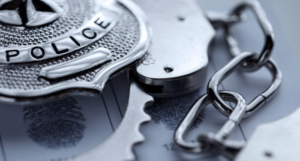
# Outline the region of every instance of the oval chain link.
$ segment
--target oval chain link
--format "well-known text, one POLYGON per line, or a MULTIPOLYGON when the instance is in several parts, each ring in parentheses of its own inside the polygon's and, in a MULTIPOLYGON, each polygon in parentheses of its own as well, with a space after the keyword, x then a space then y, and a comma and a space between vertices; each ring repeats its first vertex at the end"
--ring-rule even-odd
MULTIPOLYGON (((271 55, 273 49, 275 36, 272 26, 265 13, 261 5, 256 1, 245 1, 238 5, 233 9, 229 15, 231 16, 229 17, 239 17, 241 16, 241 12, 248 8, 252 10, 254 13, 260 25, 265 37, 265 43, 263 48, 260 54, 256 55, 256 57, 252 57, 246 60, 245 61, 242 65, 242 69, 246 71, 255 71, 261 68, 269 59, 271 55)), ((233 36, 231 27, 234 23, 229 23, 226 25, 225 23, 224 28, 225 26, 226 39, 231 55, 235 57, 241 53, 241 51, 239 47, 238 42, 234 36, 233 36)))
MULTIPOLYGON (((175 142, 183 149, 190 152, 197 153, 204 151, 202 150, 207 150, 207 147, 204 146, 205 142, 188 142, 183 139, 184 135, 188 131, 190 127, 192 122, 196 119, 199 114, 210 102, 210 101, 207 94, 204 94, 196 101, 190 109, 185 117, 181 122, 177 128, 174 135, 175 142)), ((218 91, 220 92, 220 96, 227 101, 233 102, 236 103, 236 113, 234 113, 233 112, 234 117, 228 119, 228 121, 234 124, 238 123, 241 118, 246 110, 246 103, 243 97, 239 94, 235 92, 231 91, 218 91), (236 115, 237 112, 238 114, 237 118, 236 115)), ((230 133, 232 129, 233 131, 234 126, 226 126, 229 123, 225 124, 224 125, 215 136, 220 142, 220 138, 226 138, 230 133), (225 133, 224 131, 225 128, 225 133)), ((207 136, 208 137, 209 133, 207 136)))
POLYGON ((251 115, 271 98, 279 88, 282 82, 282 74, 275 61, 270 58, 274 43, 274 36, 273 29, 263 9, 258 2, 253 0, 254 1, 245 1, 235 7, 229 15, 225 15, 218 17, 218 14, 208 13, 207 16, 211 22, 215 27, 224 26, 226 33, 226 39, 230 49, 229 49, 234 58, 222 68, 213 75, 207 86, 207 93, 199 98, 189 111, 176 130, 174 137, 176 143, 185 150, 192 152, 200 152, 206 150, 220 154, 232 159, 240 150, 244 146, 244 142, 238 141, 226 140, 234 128, 240 121, 243 118, 251 115), (219 84, 237 68, 240 67, 246 71, 255 71, 261 68, 264 65, 271 73, 273 77, 272 83, 267 90, 257 96, 248 105, 241 95, 232 91, 218 91, 219 84), (244 20, 244 16, 240 14, 245 8, 250 8, 254 12, 259 23, 265 35, 265 44, 260 54, 253 52, 241 52, 237 41, 231 32, 231 25, 244 20), (186 142, 183 137, 201 110, 211 102, 217 110, 228 117, 228 119, 221 129, 215 134, 211 133, 198 136, 198 142, 186 142), (236 102, 236 107, 232 107, 226 104, 225 101, 236 102))
MULTIPOLYGON (((209 97, 212 103, 217 109, 218 111, 227 116, 229 116, 233 110, 233 108, 226 104, 221 97, 218 91, 218 87, 221 82, 246 60, 255 56, 257 54, 250 52, 243 52, 234 58, 222 68, 217 72, 213 75, 208 84, 207 91, 209 97)), ((265 65, 270 71, 273 77, 273 81, 269 88, 261 94, 259 95, 250 102, 247 107, 244 117, 248 116, 252 114, 268 100, 269 100, 278 89, 280 87, 282 80, 282 74, 279 68, 274 60, 270 59, 269 59, 265 65)))

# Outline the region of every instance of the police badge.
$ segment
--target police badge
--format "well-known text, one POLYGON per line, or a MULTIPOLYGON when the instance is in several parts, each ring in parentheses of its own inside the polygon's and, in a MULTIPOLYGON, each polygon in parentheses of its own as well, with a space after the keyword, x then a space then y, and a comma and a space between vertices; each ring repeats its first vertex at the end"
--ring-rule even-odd
POLYGON ((114 133, 101 144, 92 149, 88 152, 73 159, 75 161, 98 160, 134 160, 135 156, 132 151, 133 145, 144 140, 143 135, 139 132, 139 128, 142 123, 150 120, 150 116, 144 112, 144 108, 153 102, 153 97, 148 94, 159 97, 166 97, 178 95, 193 91, 204 83, 208 61, 207 50, 209 43, 214 35, 214 30, 205 16, 192 1, 175 1, 167 0, 157 1, 154 5, 151 0, 135 0, 146 12, 157 36, 154 40, 153 52, 144 58, 150 47, 151 33, 143 12, 130 0, 1 0, 0 6, 0 101, 9 102, 30 103, 71 94, 80 94, 89 95, 101 92, 109 78, 113 77, 143 60, 143 65, 133 71, 134 75, 130 81, 128 105, 125 114, 121 123, 114 133), (175 39, 180 41, 173 43, 175 39))
POLYGON ((150 45, 150 38, 149 29, 146 21, 144 15, 137 6, 130 1, 120 0, 116 1, 104 0, 87 0, 85 1, 79 0, 4 0, 0 2, 0 61, 1 65, 0 76, 0 87, 1 101, 10 102, 30 102, 47 98, 58 97, 64 94, 76 93, 93 94, 97 91, 101 92, 105 84, 109 78, 123 71, 129 67, 138 63, 140 59, 144 57, 150 45))

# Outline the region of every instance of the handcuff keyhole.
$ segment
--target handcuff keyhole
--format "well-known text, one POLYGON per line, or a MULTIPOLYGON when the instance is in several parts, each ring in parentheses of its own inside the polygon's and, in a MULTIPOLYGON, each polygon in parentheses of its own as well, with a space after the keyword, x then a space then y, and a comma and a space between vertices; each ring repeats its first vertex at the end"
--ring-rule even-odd
POLYGON ((168 67, 164 67, 165 72, 169 73, 173 72, 174 69, 172 67, 166 66, 168 67))
POLYGON ((264 153, 266 157, 270 157, 269 158, 273 157, 273 154, 272 153, 267 151, 267 152, 264 153))
POLYGON ((186 19, 184 17, 180 16, 179 16, 176 18, 180 21, 184 21, 186 19))

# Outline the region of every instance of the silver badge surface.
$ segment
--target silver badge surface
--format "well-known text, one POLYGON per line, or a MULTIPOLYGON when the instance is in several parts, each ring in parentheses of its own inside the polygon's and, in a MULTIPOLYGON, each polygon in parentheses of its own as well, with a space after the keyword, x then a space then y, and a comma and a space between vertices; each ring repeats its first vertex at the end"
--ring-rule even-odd
POLYGON ((59 96, 63 93, 82 91, 92 91, 90 90, 102 91, 107 80, 113 75, 132 65, 136 64, 145 55, 150 45, 150 37, 148 25, 144 15, 138 7, 130 1, 120 0, 116 1, 108 0, 25 0, 3 0, 0 4, 0 100, 10 102, 34 100, 37 98, 59 96))

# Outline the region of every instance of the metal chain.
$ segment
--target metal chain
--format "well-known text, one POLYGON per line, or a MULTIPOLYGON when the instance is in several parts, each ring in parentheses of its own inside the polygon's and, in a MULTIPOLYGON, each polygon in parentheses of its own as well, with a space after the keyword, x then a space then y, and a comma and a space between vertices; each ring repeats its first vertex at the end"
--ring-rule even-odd
MULTIPOLYGON (((260 25, 265 37, 265 43, 263 48, 261 52, 254 57, 247 60, 243 63, 242 68, 248 71, 255 71, 261 68, 269 59, 271 55, 274 44, 275 35, 271 24, 268 19, 264 11, 264 10, 259 3, 260 2, 254 1, 245 1, 240 4, 233 9, 229 15, 234 17, 236 16, 240 16, 242 11, 248 8, 252 10, 254 13, 260 25)), ((238 45, 237 41, 233 35, 231 29, 232 24, 226 25, 225 23, 224 28, 225 26, 226 35, 226 39, 230 49, 229 50, 232 55, 234 57, 240 54, 241 52, 238 45)))
POLYGON ((211 12, 207 14, 208 18, 215 27, 224 27, 226 32, 226 38, 230 52, 234 58, 218 71, 213 76, 210 80, 207 87, 207 93, 200 97, 194 104, 176 130, 174 137, 176 143, 182 148, 187 151, 197 153, 204 151, 207 151, 224 155, 232 160, 245 144, 243 141, 227 140, 227 138, 235 127, 236 127, 242 118, 249 116, 259 109, 262 106, 275 94, 282 82, 282 74, 275 61, 270 58, 274 44, 274 34, 273 29, 261 5, 256 1, 246 1, 238 5, 228 14, 223 14, 211 12), (257 96, 248 105, 240 94, 232 91, 219 91, 218 88, 219 84, 237 68, 250 72, 257 70, 264 66, 272 73, 273 81, 269 88, 257 96), (258 54, 255 52, 241 52, 237 41, 231 31, 231 26, 245 19, 245 16, 241 12, 247 8, 251 9, 254 12, 259 23, 265 35, 265 43, 262 51, 258 54), (198 137, 197 142, 186 142, 183 137, 201 110, 209 103, 212 103, 217 110, 226 116, 228 116, 228 119, 221 129, 215 134, 211 133, 207 134, 203 134, 198 137), (237 106, 233 108, 224 102, 226 101, 235 102, 237 106))
MULTIPOLYGON (((244 52, 235 57, 227 64, 225 66, 215 73, 211 79, 208 84, 207 91, 209 97, 213 105, 223 114, 227 116, 229 116, 233 110, 230 106, 225 103, 220 96, 218 91, 218 87, 222 80, 223 80, 229 75, 245 61, 256 56, 256 54, 252 52, 244 52)), ((248 116, 252 114, 258 109, 273 96, 273 95, 278 89, 282 81, 282 75, 275 61, 271 59, 269 59, 265 65, 269 70, 273 76, 273 81, 269 88, 255 98, 247 105, 247 109, 245 115, 244 113, 244 117, 248 116)))

